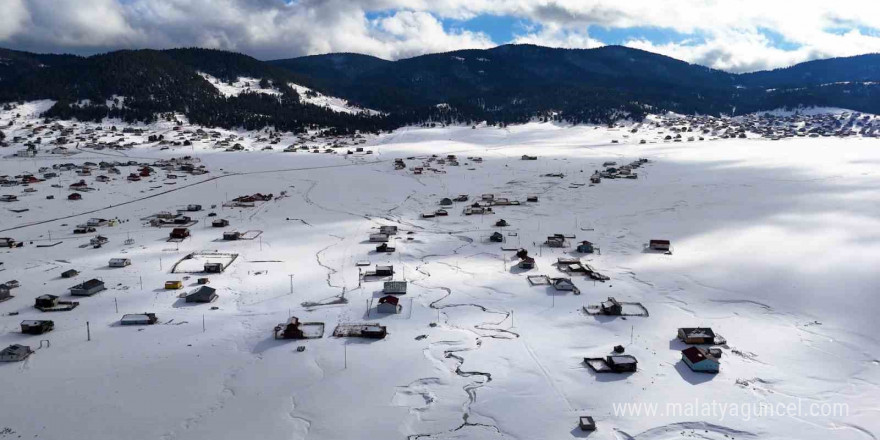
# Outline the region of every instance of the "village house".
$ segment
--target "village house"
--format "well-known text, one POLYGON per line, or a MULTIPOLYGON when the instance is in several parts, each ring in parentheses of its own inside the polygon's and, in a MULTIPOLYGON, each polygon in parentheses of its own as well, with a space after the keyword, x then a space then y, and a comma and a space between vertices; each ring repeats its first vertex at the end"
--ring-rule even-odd
POLYGON ((496 227, 504 227, 509 226, 509 223, 505 220, 503 219, 499 219, 495 224, 496 227))
POLYGON ((0 362, 14 362, 23 361, 35 352, 28 346, 17 344, 13 344, 0 351, 0 362))
POLYGON ((399 313, 402 307, 399 303, 399 298, 391 295, 387 295, 380 298, 378 302, 377 309, 377 313, 399 313))
POLYGON ((567 241, 566 237, 562 234, 555 234, 552 236, 548 236, 548 237, 545 243, 548 247, 555 248, 562 248, 567 246, 567 241))
POLYGON ((240 232, 236 231, 225 231, 224 233, 223 231, 222 239, 228 241, 240 240, 242 234, 240 232))
POLYGON ((396 248, 390 246, 386 243, 382 243, 375 248, 376 252, 381 253, 391 253, 395 252, 396 248))
POLYGON ((201 286, 185 296, 185 302, 190 303, 209 303, 214 301, 218 298, 218 294, 216 293, 216 289, 206 286, 201 286))
POLYGON ((92 279, 79 284, 74 286, 69 289, 72 296, 91 296, 97 293, 106 289, 103 281, 96 279, 92 279))
POLYGON ((396 235, 398 232, 398 226, 386 225, 384 226, 380 226, 379 231, 380 234, 384 234, 389 236, 392 235, 396 235))
POLYGON ((376 233, 374 234, 370 234, 369 237, 369 241, 372 242, 387 242, 389 239, 389 235, 381 233, 376 233))
POLYGON ((375 268, 374 275, 379 277, 388 276, 393 276, 394 272, 394 269, 392 265, 376 265, 375 268))
POLYGON ((224 269, 224 264, 217 262, 206 262, 204 265, 203 271, 207 273, 222 273, 224 269))
POLYGON ((190 232, 188 228, 173 228, 173 229, 169 235, 171 239, 183 240, 184 239, 190 236, 190 232))
POLYGON ((518 263, 518 267, 522 269, 534 269, 536 266, 536 262, 534 258, 528 256, 526 256, 518 263))
POLYGON ((555 289, 561 291, 574 291, 575 287, 571 279, 567 278, 556 278, 551 281, 555 289))
POLYGON ((577 251, 580 253, 593 253, 594 251, 594 247, 592 243, 586 240, 581 242, 580 243, 577 247, 577 251))
POLYGON ((38 335, 43 334, 50 331, 54 329, 54 322, 50 320, 25 320, 20 323, 21 331, 23 334, 38 335))
POLYGON ((383 293, 388 294, 396 294, 401 295, 407 293, 407 281, 385 281, 383 288, 383 293))
POLYGON ((118 268, 120 268, 128 266, 132 263, 130 259, 126 258, 111 258, 108 263, 109 267, 118 268))
POLYGON ((158 319, 155 313, 143 313, 139 314, 124 314, 120 321, 120 325, 151 325, 157 323, 158 319))
POLYGON ((580 416, 578 425, 581 431, 596 431, 596 425, 593 417, 589 416, 580 416))
POLYGON ((668 252, 671 248, 671 244, 669 240, 657 239, 653 239, 649 241, 649 249, 659 251, 663 251, 668 252))
POLYGON ((225 227, 229 225, 229 221, 226 219, 214 219, 212 222, 212 227, 225 227))
POLYGON ((318 322, 300 322, 297 317, 290 317, 286 323, 278 324, 274 329, 274 339, 301 339, 322 338, 324 330, 324 323, 318 322))
POLYGON ((79 193, 72 193, 68 195, 67 199, 73 201, 82 200, 82 195, 79 193))
POLYGON ((678 328, 678 338, 685 343, 690 344, 714 344, 716 336, 711 328, 678 328))
POLYGON ((0 202, 13 202, 18 201, 18 200, 17 196, 13 195, 7 195, 9 194, 0 196, 0 202))
POLYGON ((720 370, 720 360, 708 351, 699 347, 692 347, 682 350, 682 361, 693 371, 707 373, 718 373, 720 370))
POLYGON ((0 302, 3 302, 12 298, 14 298, 13 297, 10 292, 11 290, 8 286, 4 284, 0 284, 0 302))
POLYGON ((603 315, 607 315, 618 316, 622 314, 623 309, 621 304, 613 297, 608 297, 607 301, 602 302, 600 305, 600 309, 603 315))
POLYGON ((618 373, 629 372, 633 372, 637 371, 637 362, 636 358, 630 355, 610 355, 606 357, 606 362, 613 372, 618 373))
POLYGON ((442 200, 441 198, 440 205, 443 206, 449 206, 453 205, 453 203, 452 199, 448 198, 443 198, 442 200))
POLYGON ((503 235, 499 232, 495 232, 488 238, 492 242, 499 242, 499 243, 504 241, 504 239, 503 235))
POLYGON ((90 243, 93 247, 98 248, 105 244, 109 241, 106 237, 100 235, 93 237, 90 239, 90 243))

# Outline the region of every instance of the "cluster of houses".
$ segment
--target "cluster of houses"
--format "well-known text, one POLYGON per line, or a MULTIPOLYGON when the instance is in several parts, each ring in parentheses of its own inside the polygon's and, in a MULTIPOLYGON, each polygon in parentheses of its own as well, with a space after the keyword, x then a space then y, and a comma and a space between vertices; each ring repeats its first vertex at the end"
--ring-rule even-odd
POLYGON ((632 128, 631 133, 638 133, 639 129, 649 126, 660 130, 662 140, 667 142, 702 141, 708 138, 727 139, 756 137, 765 139, 778 140, 786 138, 807 137, 813 138, 824 137, 850 137, 854 136, 871 137, 880 137, 880 118, 858 112, 827 113, 805 114, 796 112, 788 115, 760 114, 752 114, 734 117, 719 117, 703 115, 679 115, 671 117, 661 117, 653 122, 645 122, 632 128))

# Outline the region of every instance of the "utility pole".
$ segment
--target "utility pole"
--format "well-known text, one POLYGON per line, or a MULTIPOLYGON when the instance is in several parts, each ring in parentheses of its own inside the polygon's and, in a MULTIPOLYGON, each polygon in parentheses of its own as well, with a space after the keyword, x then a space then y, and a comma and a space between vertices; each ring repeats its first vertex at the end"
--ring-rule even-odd
POLYGON ((347 369, 347 344, 344 344, 344 369, 347 369))
POLYGON ((290 282, 290 294, 293 294, 293 280, 294 274, 289 274, 290 282))
POLYGON ((88 321, 87 322, 86 324, 87 328, 87 341, 89 341, 91 340, 90 335, 90 325, 88 321))
POLYGON ((118 302, 117 297, 114 297, 115 309, 115 310, 118 315, 118 302))
POLYGON ((203 332, 207 331, 206 330, 205 321, 205 316, 203 313, 203 332))

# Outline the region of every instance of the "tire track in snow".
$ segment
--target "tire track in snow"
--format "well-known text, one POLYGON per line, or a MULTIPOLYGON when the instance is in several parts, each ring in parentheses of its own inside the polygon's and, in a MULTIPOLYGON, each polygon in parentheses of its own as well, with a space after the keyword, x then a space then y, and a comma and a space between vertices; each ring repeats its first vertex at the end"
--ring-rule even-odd
MULTIPOLYGON (((456 432, 468 427, 477 427, 490 429, 501 435, 501 430, 494 424, 479 423, 470 421, 472 413, 472 405, 478 401, 477 391, 492 381, 492 374, 488 372, 462 369, 466 360, 460 353, 477 350, 482 347, 483 338, 511 340, 519 338, 519 334, 506 329, 496 328, 510 317, 510 312, 492 310, 480 304, 474 303, 461 303, 439 304, 452 296, 454 290, 445 286, 427 286, 419 282, 422 280, 413 280, 412 283, 426 289, 445 291, 445 295, 429 303, 430 308, 440 311, 459 308, 475 308, 484 313, 503 315, 502 319, 496 322, 486 321, 475 325, 471 328, 457 326, 449 323, 448 319, 444 320, 443 324, 456 329, 472 333, 476 335, 473 346, 462 348, 450 348, 443 351, 444 359, 452 359, 455 364, 454 373, 461 378, 475 378, 462 387, 468 398, 462 405, 462 424, 446 432, 415 434, 408 436, 408 440, 426 439, 456 432)), ((421 256, 422 263, 416 267, 416 271, 428 278, 432 275, 423 267, 428 264, 427 258, 446 256, 439 254, 421 256)), ((455 236, 466 243, 453 250, 453 254, 458 254, 459 250, 472 243, 474 239, 464 236, 455 236)), ((448 318, 448 311, 441 313, 448 318)), ((443 341, 447 346, 449 341, 443 341)))

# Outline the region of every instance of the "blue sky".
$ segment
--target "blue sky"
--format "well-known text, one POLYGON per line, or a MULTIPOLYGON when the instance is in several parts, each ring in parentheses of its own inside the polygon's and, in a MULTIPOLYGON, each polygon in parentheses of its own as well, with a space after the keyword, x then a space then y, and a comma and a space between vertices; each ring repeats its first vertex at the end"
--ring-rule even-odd
POLYGON ((880 52, 880 0, 801 0, 797 2, 755 0, 359 0, 0 0, 0 47, 43 52, 67 52, 87 55, 116 49, 197 46, 239 51, 264 60, 333 52, 356 52, 394 59, 467 48, 486 48, 508 43, 527 43, 569 48, 590 48, 613 44, 624 45, 731 72, 743 72, 787 66, 812 59, 880 52))

